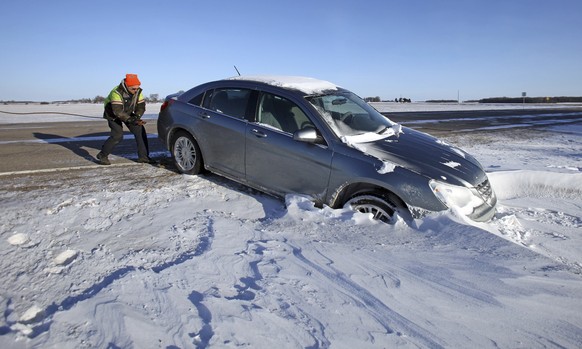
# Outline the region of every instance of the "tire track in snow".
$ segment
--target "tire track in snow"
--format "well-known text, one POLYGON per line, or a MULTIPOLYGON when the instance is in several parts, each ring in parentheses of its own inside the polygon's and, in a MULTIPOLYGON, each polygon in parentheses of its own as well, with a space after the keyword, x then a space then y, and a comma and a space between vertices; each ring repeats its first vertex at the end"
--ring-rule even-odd
MULTIPOLYGON (((271 294, 266 295, 260 292, 269 288, 268 281, 264 287, 261 286, 264 277, 260 270, 261 267, 275 268, 277 273, 281 270, 274 259, 267 259, 264 252, 271 249, 267 246, 271 243, 279 244, 280 240, 260 239, 252 239, 247 241, 247 247, 245 251, 236 254, 249 259, 248 263, 250 271, 250 276, 240 277, 239 281, 243 284, 234 286, 237 291, 237 295, 225 299, 247 302, 249 303, 242 305, 243 309, 247 312, 253 309, 263 309, 263 307, 256 304, 262 300, 256 299, 257 295, 262 296, 271 297, 271 294)), ((278 297, 277 302, 279 306, 278 311, 278 315, 287 320, 292 320, 303 329, 303 334, 312 339, 314 344, 307 347, 309 348, 329 348, 331 343, 327 338, 325 334, 325 325, 316 318, 307 313, 300 308, 294 307, 278 297)), ((269 277, 269 271, 265 275, 269 277)))
POLYGON ((206 235, 200 236, 199 245, 192 251, 187 251, 179 255, 178 257, 171 261, 151 268, 154 272, 158 273, 169 268, 179 265, 185 262, 203 254, 211 248, 213 237, 214 239, 214 230, 213 226, 214 222, 213 218, 208 217, 206 235))
POLYGON ((388 334, 395 334, 399 336, 404 336, 418 340, 424 346, 432 348, 444 348, 444 345, 433 340, 435 336, 426 330, 416 325, 393 310, 368 291, 350 279, 346 275, 332 267, 333 272, 328 271, 319 265, 306 258, 302 253, 301 248, 289 245, 293 249, 293 254, 296 258, 309 267, 322 275, 333 283, 346 291, 357 302, 367 309, 386 330, 388 334), (397 332, 396 328, 400 328, 397 332))

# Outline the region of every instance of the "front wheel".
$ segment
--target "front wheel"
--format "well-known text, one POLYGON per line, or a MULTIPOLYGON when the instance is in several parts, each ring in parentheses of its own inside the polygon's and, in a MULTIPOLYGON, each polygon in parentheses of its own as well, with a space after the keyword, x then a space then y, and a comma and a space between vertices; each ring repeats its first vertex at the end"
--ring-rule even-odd
POLYGON ((175 164, 180 173, 189 174, 198 174, 202 171, 203 165, 201 153, 200 149, 197 143, 191 135, 184 131, 180 131, 173 137, 172 146, 172 153, 175 164))
POLYGON ((368 194, 354 196, 343 206, 348 207, 357 212, 372 214, 373 219, 389 224, 395 224, 397 219, 397 213, 402 216, 405 220, 409 218, 410 214, 406 207, 400 207, 392 201, 396 201, 385 197, 368 194))

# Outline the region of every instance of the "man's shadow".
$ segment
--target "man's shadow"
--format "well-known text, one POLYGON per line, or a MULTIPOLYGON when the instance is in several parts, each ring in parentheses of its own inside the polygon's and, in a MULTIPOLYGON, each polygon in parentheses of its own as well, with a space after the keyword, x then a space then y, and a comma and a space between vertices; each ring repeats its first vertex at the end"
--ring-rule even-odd
MULTIPOLYGON (((100 150, 101 146, 109 136, 109 132, 102 132, 82 135, 75 137, 64 137, 60 135, 35 132, 33 134, 35 138, 43 141, 48 144, 55 144, 63 147, 80 157, 98 164, 101 162, 90 154, 86 148, 91 148, 96 150, 100 150)), ((129 140, 133 135, 129 132, 124 132, 124 138, 122 142, 129 140)))
MULTIPOLYGON (((64 137, 60 135, 34 132, 34 137, 48 144, 55 144, 63 147, 80 157, 90 161, 96 164, 100 164, 100 161, 93 156, 86 148, 100 150, 103 144, 109 136, 111 132, 102 132, 80 135, 73 137, 64 137)), ((163 149, 163 144, 156 137, 150 139, 144 129, 143 135, 146 146, 149 152, 151 147, 157 157, 160 164, 167 169, 175 172, 170 159, 164 154, 167 153, 163 149)), ((128 131, 124 131, 123 139, 116 147, 116 149, 133 149, 135 145, 134 135, 128 131)))

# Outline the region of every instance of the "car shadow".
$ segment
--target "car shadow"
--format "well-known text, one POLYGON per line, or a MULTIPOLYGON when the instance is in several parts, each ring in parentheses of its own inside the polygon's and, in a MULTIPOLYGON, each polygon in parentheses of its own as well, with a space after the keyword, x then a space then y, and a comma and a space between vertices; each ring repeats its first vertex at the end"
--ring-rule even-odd
MULTIPOLYGON (((48 144, 55 144, 63 147, 80 157, 96 164, 101 163, 88 151, 91 149, 100 150, 103 143, 109 135, 109 132, 103 132, 80 135, 73 137, 64 137, 61 135, 37 132, 32 133, 35 138, 48 144)), ((250 196, 262 204, 265 214, 265 219, 279 218, 285 214, 285 203, 284 199, 275 197, 252 188, 245 185, 210 172, 204 171, 200 176, 211 182, 242 194, 250 196)), ((149 141, 150 151, 150 155, 155 154, 151 157, 156 160, 155 166, 176 174, 182 175, 175 165, 174 162, 159 140, 150 138, 149 141)), ((123 143, 135 153, 135 143, 133 136, 130 132, 124 132, 124 138, 122 142, 117 145, 116 150, 120 149, 123 143)))
MULTIPOLYGON (((260 221, 267 221, 280 218, 287 214, 287 209, 284 198, 274 196, 233 180, 205 170, 200 174, 196 175, 210 182, 238 193, 245 196, 251 197, 262 205, 265 217, 258 219, 260 221)), ((172 171, 180 175, 182 175, 175 166, 171 158, 167 160, 172 163, 173 168, 172 171)))

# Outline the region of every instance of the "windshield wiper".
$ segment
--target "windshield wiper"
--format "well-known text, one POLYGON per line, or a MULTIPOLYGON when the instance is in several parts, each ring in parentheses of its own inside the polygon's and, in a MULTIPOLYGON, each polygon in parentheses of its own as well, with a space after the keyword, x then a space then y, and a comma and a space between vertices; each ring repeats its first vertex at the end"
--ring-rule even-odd
POLYGON ((384 126, 381 130, 377 132, 377 134, 381 134, 385 132, 389 127, 385 126, 384 126))

